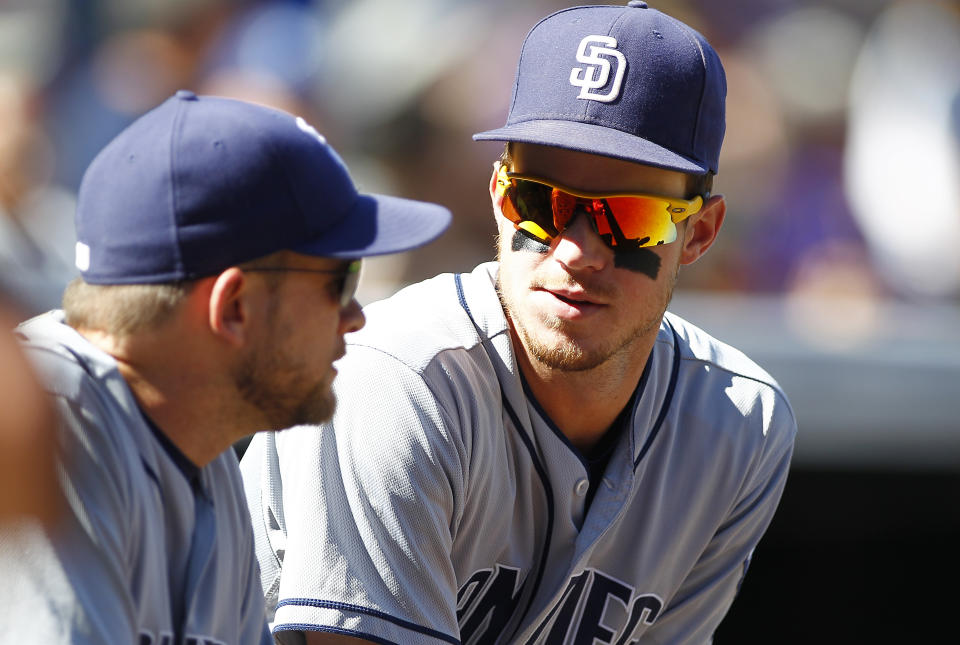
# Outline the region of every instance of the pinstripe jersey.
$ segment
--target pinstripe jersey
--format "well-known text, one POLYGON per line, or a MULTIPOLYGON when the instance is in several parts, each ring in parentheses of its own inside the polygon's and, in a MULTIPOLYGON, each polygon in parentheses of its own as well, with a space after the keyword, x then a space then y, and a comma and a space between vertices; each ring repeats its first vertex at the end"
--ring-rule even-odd
POLYGON ((347 337, 348 353, 337 365, 338 411, 330 424, 256 436, 240 463, 252 515, 269 616, 276 636, 307 629, 351 634, 379 643, 707 643, 733 600, 753 550, 774 515, 787 475, 796 428, 791 408, 774 380, 745 356, 674 315, 666 314, 620 437, 589 507, 584 503, 589 483, 586 463, 524 388, 495 286, 496 263, 486 263, 469 274, 436 276, 366 308, 367 327, 347 337))
POLYGON ((59 436, 63 458, 62 481, 68 505, 66 516, 54 538, 46 541, 42 533, 20 534, 18 544, 33 560, 18 568, 8 560, 17 553, 0 554, 0 580, 6 570, 26 581, 16 601, 31 610, 3 625, 2 642, 34 642, 39 633, 54 643, 167 645, 272 644, 267 627, 250 523, 235 455, 230 449, 202 468, 194 467, 158 429, 152 428, 141 412, 115 361, 62 322, 62 312, 53 312, 28 321, 17 330, 26 337, 25 348, 51 395, 62 419, 59 436))

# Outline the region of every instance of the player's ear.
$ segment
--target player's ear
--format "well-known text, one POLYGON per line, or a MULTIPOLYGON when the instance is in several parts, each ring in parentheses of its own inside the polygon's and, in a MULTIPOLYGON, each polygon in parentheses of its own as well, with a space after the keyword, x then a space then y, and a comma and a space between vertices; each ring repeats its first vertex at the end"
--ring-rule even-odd
POLYGON ((498 160, 493 163, 493 168, 489 185, 489 191, 493 206, 495 216, 499 215, 504 196, 501 192, 497 190, 498 186, 498 174, 501 167, 501 162, 498 160))
POLYGON ((684 231, 684 239, 680 260, 681 264, 691 264, 701 257, 714 242, 721 227, 725 216, 726 208, 725 201, 722 195, 713 195, 706 202, 701 210, 688 218, 684 231))
POLYGON ((216 276, 209 294, 207 309, 209 326, 214 335, 232 345, 242 346, 247 338, 250 315, 249 290, 249 280, 242 270, 236 267, 231 267, 216 276))

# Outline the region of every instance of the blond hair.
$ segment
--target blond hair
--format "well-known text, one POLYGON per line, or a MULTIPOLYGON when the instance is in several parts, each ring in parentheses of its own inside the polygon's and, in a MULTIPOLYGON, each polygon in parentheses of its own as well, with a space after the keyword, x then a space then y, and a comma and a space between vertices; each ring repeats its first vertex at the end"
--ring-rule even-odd
MULTIPOLYGON (((115 336, 124 336, 155 329, 167 322, 198 282, 193 280, 154 284, 100 285, 89 284, 81 278, 75 278, 65 289, 62 302, 66 323, 75 328, 97 330, 115 336)), ((252 269, 262 266, 274 266, 284 264, 291 252, 280 251, 237 265, 242 269, 252 269)), ((269 273, 263 275, 269 293, 274 296, 285 278, 283 273, 269 273)))
POLYGON ((189 294, 195 282, 190 281, 156 284, 106 285, 90 284, 77 277, 65 289, 62 302, 66 323, 74 328, 97 330, 115 336, 124 336, 156 328, 168 320, 189 294))

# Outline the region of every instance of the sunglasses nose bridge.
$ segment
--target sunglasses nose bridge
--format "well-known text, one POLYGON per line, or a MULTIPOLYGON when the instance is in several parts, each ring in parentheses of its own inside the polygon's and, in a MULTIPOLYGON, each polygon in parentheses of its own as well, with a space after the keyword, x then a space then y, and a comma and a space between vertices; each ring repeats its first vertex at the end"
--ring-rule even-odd
POLYGON ((600 269, 613 260, 613 249, 598 229, 597 214, 595 209, 578 205, 575 213, 558 239, 554 244, 553 249, 554 258, 566 266, 573 268, 589 268, 600 269))
POLYGON ((600 233, 600 219, 605 217, 604 209, 597 201, 589 198, 575 197, 571 196, 574 200, 569 217, 564 222, 563 226, 557 226, 557 230, 562 233, 564 229, 570 226, 578 216, 582 215, 587 221, 591 229, 598 234, 600 233))
POLYGON ((597 227, 596 219, 603 214, 601 209, 597 209, 595 200, 576 196, 554 188, 551 195, 553 222, 558 233, 562 233, 578 215, 583 214, 589 219, 591 227, 596 231, 597 227))
POLYGON ((602 237, 601 230, 604 226, 599 219, 604 217, 603 210, 595 207, 593 200, 578 198, 570 216, 566 222, 563 228, 557 227, 558 234, 581 239, 588 231, 602 237))

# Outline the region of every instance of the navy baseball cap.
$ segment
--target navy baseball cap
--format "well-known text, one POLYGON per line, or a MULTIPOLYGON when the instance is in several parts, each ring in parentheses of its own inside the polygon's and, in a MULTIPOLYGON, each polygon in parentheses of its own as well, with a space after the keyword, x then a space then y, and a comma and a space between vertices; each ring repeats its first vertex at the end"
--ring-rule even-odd
POLYGON ((285 249, 309 255, 347 259, 405 251, 433 241, 450 225, 451 212, 439 205, 381 195, 358 193, 343 161, 316 130, 300 117, 264 106, 233 99, 205 96, 182 90, 126 128, 96 156, 81 181, 76 212, 77 264, 85 281, 92 284, 128 284, 169 282, 212 275, 234 265, 285 249))
POLYGON ((702 35, 680 21, 647 6, 646 2, 632 0, 625 6, 601 5, 575 7, 555 12, 534 26, 523 43, 506 126, 473 135, 475 140, 511 141, 546 145, 621 159, 693 174, 716 173, 725 127, 726 77, 719 57, 702 35))

